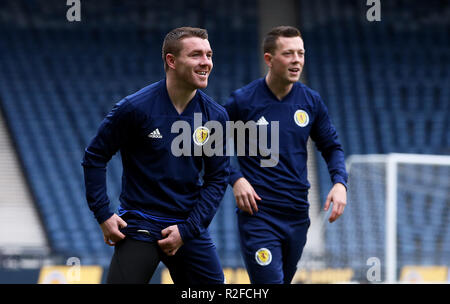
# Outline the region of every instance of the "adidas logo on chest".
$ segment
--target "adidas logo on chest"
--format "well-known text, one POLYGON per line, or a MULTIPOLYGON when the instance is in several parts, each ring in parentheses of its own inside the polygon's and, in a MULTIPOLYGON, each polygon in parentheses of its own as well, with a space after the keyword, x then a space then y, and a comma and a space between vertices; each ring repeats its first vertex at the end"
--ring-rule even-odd
POLYGON ((261 117, 261 119, 260 117, 256 123, 256 125, 267 125, 269 124, 267 120, 266 120, 264 116, 261 117))
POLYGON ((156 129, 149 134, 148 135, 149 138, 158 138, 158 139, 162 138, 162 136, 158 128, 156 129))

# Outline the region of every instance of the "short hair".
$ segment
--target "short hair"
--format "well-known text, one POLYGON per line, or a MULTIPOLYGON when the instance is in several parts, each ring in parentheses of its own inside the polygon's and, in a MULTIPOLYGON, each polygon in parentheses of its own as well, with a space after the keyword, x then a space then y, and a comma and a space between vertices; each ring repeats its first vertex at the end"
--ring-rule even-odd
POLYGON ((275 51, 277 46, 276 42, 279 37, 298 37, 302 38, 300 31, 296 28, 292 26, 277 26, 279 27, 272 28, 266 35, 263 42, 263 52, 266 53, 274 54, 275 51))
POLYGON ((162 48, 162 57, 164 64, 164 68, 167 72, 168 66, 166 60, 166 55, 169 53, 176 55, 178 55, 181 50, 181 40, 186 38, 193 37, 198 37, 204 39, 208 39, 208 35, 207 30, 199 28, 189 27, 179 27, 181 28, 176 28, 170 31, 165 37, 162 48))

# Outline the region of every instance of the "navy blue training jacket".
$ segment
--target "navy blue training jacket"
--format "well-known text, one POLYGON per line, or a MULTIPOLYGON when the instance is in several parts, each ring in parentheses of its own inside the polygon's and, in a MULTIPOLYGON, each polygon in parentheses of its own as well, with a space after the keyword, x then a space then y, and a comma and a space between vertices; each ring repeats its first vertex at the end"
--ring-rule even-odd
MULTIPOLYGON (((341 183, 347 186, 347 176, 345 165, 344 154, 335 129, 331 122, 325 105, 318 93, 299 82, 295 82, 290 92, 282 100, 278 100, 268 87, 263 77, 233 92, 225 106, 231 121, 253 121, 259 124, 258 128, 264 125, 268 128, 267 134, 271 134, 271 121, 279 121, 279 160, 275 167, 261 167, 261 159, 266 159, 270 157, 254 156, 237 156, 239 166, 232 166, 230 177, 230 185, 234 184, 237 179, 244 177, 248 180, 262 200, 262 205, 267 204, 277 208, 285 208, 285 210, 302 210, 308 206, 307 193, 310 185, 307 179, 307 145, 308 137, 312 138, 327 164, 332 183, 341 183)), ((246 152, 250 149, 246 140, 246 152)))
MULTIPOLYGON (((177 223, 182 238, 184 242, 197 236, 205 230, 213 218, 227 186, 229 171, 229 157, 225 156, 174 156, 171 150, 172 140, 180 134, 171 132, 171 127, 174 122, 181 120, 188 122, 191 127, 191 132, 188 136, 191 140, 194 130, 194 113, 202 113, 202 124, 210 120, 220 121, 225 131, 225 121, 229 120, 225 109, 199 90, 181 115, 177 112, 168 95, 165 78, 140 90, 117 103, 103 121, 96 135, 86 149, 82 163, 84 169, 87 203, 100 224, 114 214, 109 207, 109 201, 106 188, 106 167, 108 162, 116 152, 120 151, 123 166, 122 185, 118 215, 131 214, 139 222, 144 223, 148 220, 160 223, 177 223)), ((192 151, 195 144, 192 139, 191 145, 192 151)))

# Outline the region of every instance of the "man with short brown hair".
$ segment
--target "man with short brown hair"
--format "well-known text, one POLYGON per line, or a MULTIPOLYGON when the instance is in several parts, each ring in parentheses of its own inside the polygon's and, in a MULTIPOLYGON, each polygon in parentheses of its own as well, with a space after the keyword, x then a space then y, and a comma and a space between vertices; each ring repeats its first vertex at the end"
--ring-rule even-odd
MULTIPOLYGON (((259 128, 270 128, 274 121, 279 121, 279 160, 275 167, 260 167, 264 155, 250 156, 237 156, 240 169, 231 168, 230 181, 236 199, 241 248, 245 263, 252 283, 290 283, 294 275, 304 247, 310 222, 308 211, 309 207, 307 196, 310 185, 307 179, 307 140, 311 137, 327 163, 331 179, 334 185, 326 199, 325 210, 329 209, 331 201, 333 206, 329 221, 333 222, 343 213, 346 202, 346 188, 347 176, 342 148, 338 140, 336 131, 329 118, 327 109, 319 94, 298 81, 305 62, 305 50, 299 29, 289 26, 281 26, 273 29, 266 35, 263 45, 265 63, 268 67, 268 72, 265 77, 254 81, 233 93, 225 107, 232 121, 255 121, 259 128)), ((264 134, 271 134, 268 129, 264 134)), ((245 145, 250 145, 248 140, 245 145)))
MULTIPOLYGON (((227 186, 229 160, 227 156, 211 155, 192 156, 188 155, 176 156, 172 153, 172 142, 176 135, 171 128, 174 123, 183 121, 194 127, 194 113, 202 113, 202 125, 211 120, 220 122, 224 127, 228 117, 225 110, 199 89, 206 88, 212 67, 212 53, 206 30, 195 28, 184 27, 172 30, 165 38, 163 52, 166 74, 165 78, 140 90, 117 103, 101 124, 97 134, 86 149, 83 161, 87 201, 103 231, 104 241, 111 246, 115 246, 107 279, 107 283, 148 283, 160 261, 166 265, 175 284, 193 284, 224 283, 224 276, 215 247, 209 235, 207 228, 213 218, 227 186), (121 154, 123 167, 122 190, 117 214, 110 211, 106 188, 106 164, 119 149, 121 154)), ((207 128, 201 127, 202 134, 209 135, 207 128)), ((188 150, 194 149, 194 141, 188 150)))

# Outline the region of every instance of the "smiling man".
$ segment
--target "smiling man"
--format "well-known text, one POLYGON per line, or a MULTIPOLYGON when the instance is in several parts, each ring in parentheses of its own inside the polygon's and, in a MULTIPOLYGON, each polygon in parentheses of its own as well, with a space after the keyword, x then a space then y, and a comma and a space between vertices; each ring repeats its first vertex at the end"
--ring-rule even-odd
MULTIPOLYGON (((274 121, 279 121, 279 160, 275 167, 260 167, 262 155, 252 156, 237 156, 240 169, 233 167, 230 176, 230 182, 236 199, 241 248, 246 266, 252 283, 290 283, 294 275, 305 244, 310 221, 308 212, 309 208, 307 197, 310 185, 307 179, 307 140, 311 137, 327 163, 333 186, 325 203, 326 211, 333 202, 332 212, 329 221, 333 222, 343 213, 346 202, 346 189, 347 175, 345 167, 343 150, 338 140, 336 131, 330 121, 326 107, 318 93, 298 82, 305 62, 305 50, 303 40, 298 29, 288 26, 281 26, 273 29, 266 35, 263 45, 265 62, 268 67, 267 75, 232 93, 230 99, 225 107, 232 121, 256 121, 267 128, 274 121)), ((248 140, 245 149, 249 148, 248 140)))
MULTIPOLYGON (((213 218, 227 186, 229 170, 229 158, 225 156, 174 156, 171 152, 171 143, 176 134, 171 133, 171 124, 182 120, 190 124, 194 134, 200 130, 194 129, 194 113, 200 113, 203 119, 202 124, 210 120, 219 121, 224 127, 228 117, 226 111, 200 90, 207 87, 209 74, 213 67, 211 50, 206 29, 184 27, 173 30, 166 35, 162 49, 166 78, 142 89, 118 102, 102 123, 96 135, 86 149, 82 164, 84 169, 87 201, 101 227, 106 244, 115 246, 107 279, 107 283, 148 283, 161 260, 167 267, 175 284, 192 284, 223 283, 224 277, 215 247, 208 233, 207 227, 213 218), (106 167, 108 162, 118 150, 121 154, 123 167, 122 190, 117 214, 110 211, 106 188, 106 167)), ((194 149, 195 141, 190 148, 194 149)))

